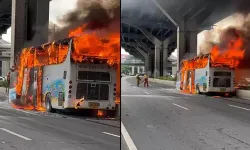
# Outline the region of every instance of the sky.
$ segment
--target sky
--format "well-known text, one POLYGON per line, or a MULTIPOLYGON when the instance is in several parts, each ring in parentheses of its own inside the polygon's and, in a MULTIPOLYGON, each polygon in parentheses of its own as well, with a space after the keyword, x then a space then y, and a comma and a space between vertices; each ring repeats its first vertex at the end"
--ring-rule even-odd
MULTIPOLYGON (((75 7, 75 3, 76 5, 77 0, 52 0, 50 3, 50 13, 49 20, 53 22, 53 23, 57 23, 57 18, 61 16, 67 12, 74 9, 75 7)), ((11 42, 11 29, 10 27, 7 31, 7 34, 3 34, 2 37, 5 40, 9 42, 11 42)))

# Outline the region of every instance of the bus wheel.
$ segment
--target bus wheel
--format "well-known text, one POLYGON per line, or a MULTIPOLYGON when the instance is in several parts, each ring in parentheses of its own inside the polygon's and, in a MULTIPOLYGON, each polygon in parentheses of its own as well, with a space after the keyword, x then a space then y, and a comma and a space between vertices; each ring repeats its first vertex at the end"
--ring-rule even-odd
POLYGON ((46 104, 46 111, 48 112, 52 112, 52 113, 56 111, 52 108, 50 95, 48 93, 46 96, 46 102, 45 100, 46 104))

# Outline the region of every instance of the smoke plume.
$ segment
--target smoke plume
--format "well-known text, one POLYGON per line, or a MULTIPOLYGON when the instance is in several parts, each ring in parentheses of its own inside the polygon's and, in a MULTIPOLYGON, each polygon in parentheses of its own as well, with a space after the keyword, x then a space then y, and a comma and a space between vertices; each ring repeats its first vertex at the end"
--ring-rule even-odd
POLYGON ((244 14, 236 14, 231 17, 229 21, 226 20, 224 24, 223 22, 217 27, 211 31, 207 31, 203 34, 204 36, 204 40, 201 44, 200 54, 205 54, 210 52, 212 48, 215 44, 219 46, 221 50, 225 49, 229 41, 233 40, 237 38, 242 38, 243 40, 243 48, 245 51, 244 59, 241 63, 240 67, 250 67, 250 62, 247 62, 248 59, 250 59, 250 15, 244 16, 244 14))
POLYGON ((245 16, 247 16, 250 12, 250 1, 248 0, 234 0, 234 1, 236 8, 236 12, 241 14, 245 16))
MULTIPOLYGON (((239 83, 246 78, 250 77, 250 47, 250 14, 246 15, 245 13, 237 13, 232 16, 232 17, 218 25, 215 29, 211 31, 207 31, 203 34, 204 36, 204 40, 201 44, 200 54, 205 54, 210 52, 212 48, 215 44, 219 47, 221 51, 226 50, 227 45, 229 41, 234 40, 240 38, 243 40, 243 45, 242 49, 245 50, 244 58, 240 62, 240 64, 236 70, 236 82, 239 83)), ((243 11, 245 9, 243 9, 242 8, 242 12, 246 12, 248 11, 243 11)))
POLYGON ((58 22, 64 26, 54 34, 55 41, 56 40, 57 40, 67 37, 69 32, 72 30, 82 26, 83 24, 88 23, 88 24, 85 30, 98 30, 100 33, 112 31, 113 32, 115 31, 120 32, 120 1, 118 0, 110 0, 110 4, 109 5, 105 7, 100 3, 96 1, 84 0, 78 0, 76 5, 77 5, 76 9, 72 11, 67 13, 60 18, 59 17, 58 22))

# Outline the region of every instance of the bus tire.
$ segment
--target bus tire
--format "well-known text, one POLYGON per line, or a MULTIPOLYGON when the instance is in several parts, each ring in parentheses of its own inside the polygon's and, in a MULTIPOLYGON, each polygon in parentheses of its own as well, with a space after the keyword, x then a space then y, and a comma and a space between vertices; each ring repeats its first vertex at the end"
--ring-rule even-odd
POLYGON ((51 113, 55 112, 55 109, 52 108, 51 101, 50 94, 47 94, 45 100, 46 106, 46 110, 47 112, 51 112, 51 113))

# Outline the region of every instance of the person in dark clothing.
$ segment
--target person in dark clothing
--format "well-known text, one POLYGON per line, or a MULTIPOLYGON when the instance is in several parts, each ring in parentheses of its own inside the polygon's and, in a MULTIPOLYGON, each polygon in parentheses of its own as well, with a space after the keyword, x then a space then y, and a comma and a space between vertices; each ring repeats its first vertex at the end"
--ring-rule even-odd
POLYGON ((7 77, 8 86, 6 88, 6 93, 10 92, 9 91, 10 81, 10 72, 8 72, 7 77))

